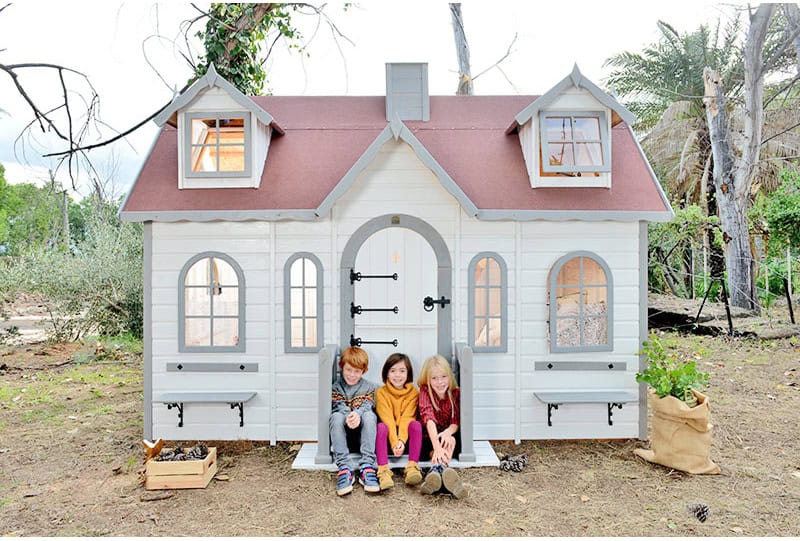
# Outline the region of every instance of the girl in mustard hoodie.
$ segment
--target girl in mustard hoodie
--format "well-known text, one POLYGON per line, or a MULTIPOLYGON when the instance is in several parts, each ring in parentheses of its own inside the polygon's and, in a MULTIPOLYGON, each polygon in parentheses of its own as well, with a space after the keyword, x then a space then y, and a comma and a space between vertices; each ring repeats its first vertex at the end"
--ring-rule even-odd
POLYGON ((376 411, 379 421, 377 429, 376 452, 380 489, 385 490, 394 486, 391 470, 388 465, 388 450, 396 457, 402 456, 407 451, 409 456, 404 479, 407 485, 418 485, 422 480, 422 474, 418 464, 420 455, 422 439, 422 426, 416 419, 419 393, 413 383, 413 367, 407 355, 396 352, 387 358, 382 370, 382 379, 385 384, 376 391, 376 411))

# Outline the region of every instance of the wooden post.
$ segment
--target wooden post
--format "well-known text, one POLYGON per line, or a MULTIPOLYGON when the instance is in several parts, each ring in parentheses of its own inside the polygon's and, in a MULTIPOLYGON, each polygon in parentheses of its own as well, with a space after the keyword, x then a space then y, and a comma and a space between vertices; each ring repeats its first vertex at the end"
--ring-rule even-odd
POLYGON ((784 278, 783 282, 784 282, 785 291, 789 310, 791 324, 795 324, 795 320, 793 312, 790 290, 789 289, 789 284, 788 280, 784 278))

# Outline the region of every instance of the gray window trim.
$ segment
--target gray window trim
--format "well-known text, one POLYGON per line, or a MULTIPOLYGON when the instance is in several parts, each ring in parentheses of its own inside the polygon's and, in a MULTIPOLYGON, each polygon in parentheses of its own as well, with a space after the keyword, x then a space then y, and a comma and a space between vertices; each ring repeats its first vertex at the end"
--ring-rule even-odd
POLYGON ((508 305, 507 301, 508 293, 508 277, 507 266, 504 260, 497 252, 481 252, 474 256, 469 265, 468 270, 468 343, 474 353, 495 352, 507 352, 508 335, 508 319, 507 315, 508 305), (476 286, 474 278, 474 273, 477 263, 483 258, 490 258, 495 260, 500 268, 501 276, 501 283, 500 287, 501 293, 501 345, 482 347, 475 344, 476 335, 474 330, 475 310, 475 292, 476 288, 486 289, 487 293, 493 286, 476 286))
MULTIPOLYGON (((317 353, 323 348, 324 327, 323 306, 323 266, 319 258, 310 252, 299 252, 290 256, 287 260, 284 267, 284 353, 317 353), (317 347, 295 347, 291 346, 291 282, 291 267, 294 262, 304 257, 316 266, 316 271, 317 308, 316 313, 317 329, 317 347)), ((300 287, 307 288, 308 284, 303 283, 300 287)), ((302 319, 312 319, 303 315, 302 319)), ((305 324, 302 330, 305 334, 305 324)))
MULTIPOLYGON (((184 177, 189 178, 239 178, 251 176, 252 147, 251 116, 250 111, 198 111, 185 113, 183 139, 184 149, 183 153, 184 159, 184 177), (193 145, 191 138, 191 120, 198 118, 214 118, 218 120, 222 118, 244 118, 244 171, 209 171, 193 172, 191 165, 191 157, 193 145)), ((218 141, 217 146, 221 146, 218 141)))
POLYGON ((608 125, 605 111, 556 111, 548 110, 539 112, 539 118, 541 159, 542 171, 551 173, 556 172, 563 172, 567 173, 578 172, 611 172, 610 151, 610 145, 611 143, 608 131, 608 125), (548 142, 546 131, 546 124, 545 120, 549 117, 591 117, 596 115, 599 119, 600 129, 600 141, 592 140, 572 140, 571 143, 590 142, 600 142, 602 147, 603 165, 599 166, 600 167, 591 165, 587 166, 571 165, 553 166, 545 159, 546 155, 545 149, 548 142))
MULTIPOLYGON (((178 329, 179 336, 178 340, 179 352, 211 352, 215 353, 226 352, 246 352, 245 319, 246 310, 245 297, 245 278, 242 269, 234 259, 224 253, 212 251, 208 251, 196 255, 189 259, 180 272, 178 280, 178 308, 179 312, 178 329), (184 289, 186 276, 190 268, 199 260, 212 257, 223 260, 233 268, 238 280, 238 302, 239 306, 238 323, 239 344, 234 346, 188 346, 185 342, 185 294, 184 289)), ((213 298, 210 317, 212 321, 212 339, 213 337, 213 298)))
MULTIPOLYGON (((548 291, 549 309, 550 353, 583 352, 613 351, 613 309, 614 305, 613 298, 613 279, 610 269, 604 260, 595 253, 587 251, 575 251, 567 254, 558 259, 551 269, 549 278, 548 291), (606 275, 607 299, 607 343, 603 345, 577 346, 558 346, 557 341, 556 290, 558 273, 565 264, 577 257, 588 258, 593 260, 602 267, 606 275)), ((580 287, 583 288, 583 266, 581 262, 580 273, 580 287)), ((580 314, 578 320, 583 321, 580 314)))

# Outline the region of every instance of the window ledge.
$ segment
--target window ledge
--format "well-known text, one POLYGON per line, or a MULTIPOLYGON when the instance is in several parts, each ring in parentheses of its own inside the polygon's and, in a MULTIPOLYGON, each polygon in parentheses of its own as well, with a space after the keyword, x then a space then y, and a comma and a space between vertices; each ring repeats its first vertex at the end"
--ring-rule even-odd
POLYGON ((532 188, 611 188, 611 183, 610 176, 606 175, 602 175, 599 177, 532 177, 532 188))

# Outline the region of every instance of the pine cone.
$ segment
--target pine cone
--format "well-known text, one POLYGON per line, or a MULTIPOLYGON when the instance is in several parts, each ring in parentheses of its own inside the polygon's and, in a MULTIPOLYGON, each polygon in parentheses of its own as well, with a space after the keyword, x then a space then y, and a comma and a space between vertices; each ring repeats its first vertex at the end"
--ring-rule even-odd
POLYGON ((708 505, 701 503, 687 505, 687 510, 695 516, 701 523, 705 522, 710 512, 708 505))

